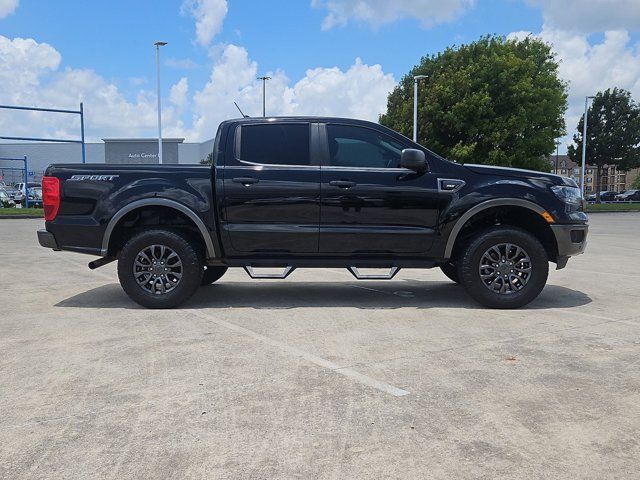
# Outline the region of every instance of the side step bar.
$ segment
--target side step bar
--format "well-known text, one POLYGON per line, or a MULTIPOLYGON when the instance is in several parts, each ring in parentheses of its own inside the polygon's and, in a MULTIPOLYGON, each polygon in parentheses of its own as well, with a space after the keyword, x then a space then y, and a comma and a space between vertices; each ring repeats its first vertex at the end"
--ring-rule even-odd
POLYGON ((388 274, 381 274, 367 275, 359 273, 358 268, 354 266, 346 267, 349 271, 356 279, 361 280, 390 280, 400 271, 400 267, 395 267, 397 266, 390 267, 388 274))
MULTIPOLYGON (((389 272, 385 274, 363 274, 359 272, 358 267, 352 266, 346 268, 357 280, 392 280, 395 276, 402 268, 395 266, 390 267, 389 272)), ((244 265, 243 268, 250 278, 255 279, 286 279, 295 269, 295 267, 289 266, 284 267, 281 273, 256 273, 251 266, 244 265)))
POLYGON ((252 266, 244 266, 243 268, 249 276, 253 279, 284 279, 288 277, 295 269, 295 267, 291 266, 284 267, 282 273, 274 274, 264 274, 254 273, 252 266))

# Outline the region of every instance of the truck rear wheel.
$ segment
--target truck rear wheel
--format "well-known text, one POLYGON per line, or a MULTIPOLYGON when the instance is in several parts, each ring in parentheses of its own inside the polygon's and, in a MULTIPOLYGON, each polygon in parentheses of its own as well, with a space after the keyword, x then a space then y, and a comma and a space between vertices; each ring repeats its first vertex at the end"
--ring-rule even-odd
POLYGON ((484 306, 492 308, 518 308, 527 304, 537 297, 544 287, 548 276, 548 256, 542 244, 527 231, 513 227, 494 227, 479 234, 464 250, 458 260, 458 272, 461 283, 472 297, 484 306))
POLYGON ((228 268, 224 266, 206 266, 204 270, 202 279, 201 284, 203 286, 209 285, 215 282, 221 278, 226 272, 228 268))
POLYGON ((203 263, 197 250, 187 237, 175 232, 166 230, 150 230, 134 236, 126 244, 122 250, 118 263, 118 275, 122 288, 133 301, 147 308, 174 308, 190 298, 201 284, 203 273, 203 263))

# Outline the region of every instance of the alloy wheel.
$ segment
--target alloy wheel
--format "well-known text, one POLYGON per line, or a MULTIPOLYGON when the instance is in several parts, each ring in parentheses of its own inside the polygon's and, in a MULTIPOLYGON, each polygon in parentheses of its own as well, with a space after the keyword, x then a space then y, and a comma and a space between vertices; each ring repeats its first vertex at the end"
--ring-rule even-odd
POLYGON ((183 274, 183 266, 182 261, 177 253, 169 247, 164 245, 150 245, 141 250, 136 256, 134 261, 133 270, 134 277, 139 286, 144 290, 155 295, 163 295, 170 292, 176 288, 180 282, 183 274))
POLYGON ((497 294, 506 295, 513 294, 521 290, 527 285, 532 273, 532 265, 531 260, 527 252, 519 246, 511 243, 501 243, 493 246, 486 250, 482 256, 480 261, 479 270, 480 278, 485 287, 497 294))

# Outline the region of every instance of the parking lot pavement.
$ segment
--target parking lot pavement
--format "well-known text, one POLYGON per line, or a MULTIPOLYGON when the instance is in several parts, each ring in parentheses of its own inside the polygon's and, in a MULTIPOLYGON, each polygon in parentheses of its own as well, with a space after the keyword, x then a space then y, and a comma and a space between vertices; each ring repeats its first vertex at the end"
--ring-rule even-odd
POLYGON ((404 270, 391 282, 356 281, 345 271, 334 269, 298 270, 285 281, 251 281, 241 270, 233 269, 217 284, 201 289, 184 308, 171 311, 144 310, 131 302, 118 286, 114 264, 91 272, 86 266, 91 257, 39 248, 35 234, 41 220, 0 220, 0 436, 0 478, 177 478, 275 479, 470 478, 636 478, 640 469, 640 243, 640 214, 593 214, 587 254, 571 260, 565 270, 551 272, 548 285, 538 299, 520 311, 483 310, 437 270, 404 270))

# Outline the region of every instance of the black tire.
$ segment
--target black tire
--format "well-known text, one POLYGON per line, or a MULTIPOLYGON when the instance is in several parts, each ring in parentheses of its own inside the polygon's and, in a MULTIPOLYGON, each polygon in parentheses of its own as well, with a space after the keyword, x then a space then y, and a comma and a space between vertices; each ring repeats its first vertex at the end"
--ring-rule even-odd
POLYGON ((439 266, 441 270, 448 278, 454 282, 459 284, 460 282, 458 274, 458 270, 457 265, 451 262, 448 262, 439 266))
MULTIPOLYGON (((200 287, 204 270, 202 258, 195 246, 187 237, 172 231, 157 229, 143 232, 134 236, 125 244, 118 261, 118 275, 120 283, 125 292, 133 301, 147 308, 163 309, 176 307, 188 300, 196 291, 200 287), (162 278, 161 272, 153 270, 152 272, 137 272, 138 277, 144 285, 139 284, 134 273, 134 269, 140 269, 141 263, 135 263, 141 253, 147 252, 146 258, 156 259, 156 253, 150 256, 149 251, 153 246, 155 252, 173 251, 177 256, 178 260, 174 258, 168 260, 165 266, 175 268, 168 262, 180 262, 180 267, 175 267, 177 274, 181 275, 177 281, 177 276, 169 277, 172 273, 167 274, 168 281, 164 281, 159 278, 145 282, 146 275, 154 276, 154 271, 162 278), (152 288, 156 293, 151 293, 148 288, 152 288)), ((148 270, 162 267, 150 265, 148 270)))
POLYGON ((204 270, 202 279, 201 284, 203 286, 209 285, 215 282, 221 278, 225 274, 229 267, 223 266, 206 266, 204 270))
MULTIPOLYGON (((461 283, 472 298, 481 304, 489 308, 510 309, 522 307, 536 298, 545 286, 547 280, 549 267, 547 253, 542 245, 533 235, 526 231, 515 227, 493 227, 481 233, 465 247, 458 261, 458 273, 461 283), (530 270, 527 277, 521 276, 519 280, 515 275, 521 275, 517 269, 512 277, 508 275, 515 270, 500 271, 500 269, 509 267, 500 263, 502 259, 496 265, 500 268, 494 268, 488 264, 489 270, 482 270, 487 274, 491 272, 492 277, 482 280, 480 273, 481 265, 486 265, 485 255, 492 246, 510 245, 520 247, 528 257, 529 262, 516 264, 522 268, 526 269, 525 265, 529 265, 530 270), (503 273, 510 278, 504 287, 514 291, 501 293, 494 289, 506 283, 501 277, 503 273), (493 289, 484 282, 492 283, 500 279, 493 289)), ((517 251, 512 248, 511 252, 517 251)))

